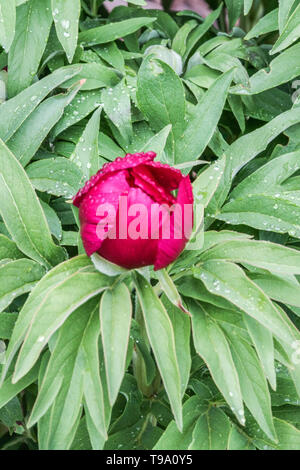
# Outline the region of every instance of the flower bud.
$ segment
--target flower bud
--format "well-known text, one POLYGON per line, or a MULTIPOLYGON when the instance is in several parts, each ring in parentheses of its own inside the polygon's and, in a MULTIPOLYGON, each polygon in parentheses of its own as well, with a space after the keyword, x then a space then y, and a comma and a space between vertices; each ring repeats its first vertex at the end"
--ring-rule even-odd
POLYGON ((113 162, 104 165, 102 169, 87 182, 74 198, 73 203, 79 210, 79 217, 83 244, 88 257, 96 252, 101 256, 111 262, 128 269, 138 268, 153 264, 155 270, 161 269, 167 266, 177 258, 184 248, 191 234, 193 226, 193 197, 192 188, 189 176, 184 177, 179 170, 158 162, 153 161, 156 155, 153 151, 145 153, 128 154, 123 158, 118 158, 113 162), (177 196, 173 193, 177 189, 177 196))

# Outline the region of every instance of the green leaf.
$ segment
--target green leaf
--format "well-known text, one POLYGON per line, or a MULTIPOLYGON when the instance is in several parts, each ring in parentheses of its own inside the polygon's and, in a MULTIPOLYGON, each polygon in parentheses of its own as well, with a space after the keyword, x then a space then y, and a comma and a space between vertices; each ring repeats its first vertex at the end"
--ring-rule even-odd
POLYGON ((111 435, 105 445, 104 450, 113 450, 117 448, 121 448, 125 450, 132 450, 139 449, 148 450, 152 449, 155 444, 161 435, 163 431, 158 427, 152 424, 151 421, 143 416, 140 420, 136 422, 132 425, 128 425, 125 429, 121 429, 121 430, 111 435))
POLYGON ((217 216, 218 219, 234 225, 245 224, 258 229, 266 231, 271 231, 279 233, 288 233, 294 237, 300 238, 300 208, 293 191, 292 193, 272 195, 264 194, 256 194, 245 197, 226 204, 222 210, 222 214, 217 216))
POLYGON ((147 143, 139 148, 140 153, 141 152, 145 151, 143 152, 149 151, 149 148, 157 154, 157 158, 156 156, 157 161, 166 161, 166 157, 164 151, 169 134, 172 128, 171 124, 166 126, 159 132, 155 135, 149 139, 147 143))
POLYGON ((166 269, 162 269, 158 271, 157 271, 156 275, 159 281, 159 284, 162 290, 172 304, 181 309, 187 313, 188 313, 183 306, 181 297, 172 279, 167 272, 166 269))
POLYGON ((247 34, 245 37, 245 40, 249 40, 274 31, 278 30, 278 9, 275 9, 270 12, 261 18, 247 34))
POLYGON ((82 345, 84 364, 83 389, 84 399, 84 405, 88 418, 89 423, 88 428, 90 431, 90 425, 93 425, 93 427, 101 437, 105 440, 107 437, 106 429, 108 425, 107 413, 111 411, 107 409, 105 397, 103 395, 103 389, 101 381, 100 371, 99 350, 98 343, 100 331, 99 316, 98 307, 88 326, 82 341, 82 345))
POLYGON ((89 411, 93 422, 99 432, 105 437, 106 430, 102 387, 99 374, 98 341, 100 330, 98 314, 98 299, 93 299, 79 308, 66 321, 61 329, 54 349, 49 360, 46 371, 39 389, 39 393, 31 414, 28 424, 29 428, 42 417, 53 404, 51 411, 52 415, 47 438, 47 449, 62 449, 69 446, 63 443, 71 431, 81 411, 82 400, 85 396, 85 406, 89 411))
POLYGON ((269 274, 254 274, 249 274, 250 278, 267 294, 270 298, 285 304, 292 305, 300 308, 300 286, 297 280, 286 277, 285 278, 269 274))
POLYGON ((204 63, 210 67, 224 73, 234 68, 233 79, 234 82, 246 86, 249 84, 249 76, 247 71, 238 58, 228 54, 228 53, 221 51, 225 48, 220 47, 213 51, 207 56, 203 60, 204 63))
POLYGON ((235 117, 237 121, 242 132, 243 133, 245 132, 245 128, 246 126, 244 113, 243 100, 238 96, 231 94, 228 97, 228 102, 235 117))
POLYGON ((247 277, 242 269, 236 265, 223 261, 208 261, 200 268, 196 268, 194 272, 195 276, 202 280, 208 290, 212 293, 226 299, 255 319, 285 343, 290 344, 299 338, 299 333, 287 316, 283 316, 277 309, 267 296, 247 277))
POLYGON ((266 90, 276 87, 293 79, 299 75, 299 64, 297 60, 299 56, 300 44, 297 44, 283 52, 270 62, 268 70, 264 69, 260 70, 250 77, 248 86, 238 85, 232 88, 231 92, 243 95, 249 95, 261 93, 266 90))
POLYGON ((108 390, 111 405, 113 405, 117 397, 119 390, 125 371, 125 364, 129 338, 132 309, 130 294, 125 284, 121 283, 108 290, 103 294, 100 307, 100 313, 101 335, 103 346, 107 380, 108 390))
POLYGON ((181 387, 182 395, 184 395, 189 380, 191 365, 190 338, 191 328, 190 319, 188 315, 174 305, 163 295, 162 300, 172 324, 174 333, 176 354, 181 378, 181 387))
POLYGON ((220 307, 218 305, 214 305, 213 302, 209 302, 209 304, 203 304, 202 307, 212 320, 216 322, 220 327, 226 330, 226 327, 238 328, 240 334, 243 339, 249 340, 245 327, 243 320, 243 313, 241 312, 231 304, 224 305, 220 307))
POLYGON ((57 36, 65 51, 70 64, 72 62, 77 45, 78 33, 78 26, 81 7, 80 0, 52 0, 52 13, 56 29, 57 36))
MULTIPOLYGON (((213 213, 217 212, 225 200, 232 184, 232 177, 245 165, 266 149, 269 143, 273 141, 276 137, 287 129, 300 121, 300 107, 295 107, 290 110, 282 113, 265 125, 239 138, 225 151, 226 159, 226 166, 222 180, 214 196, 211 207, 213 213)), ((260 201, 264 207, 264 201, 260 201)))
MULTIPOLYGON (((99 95, 97 91, 79 91, 75 99, 65 108, 64 113, 62 117, 53 129, 51 133, 51 137, 53 140, 60 134, 64 131, 82 120, 86 117, 97 108, 101 105, 101 101, 99 95)), ((72 131, 75 129, 73 127, 72 131)))
POLYGON ((178 363, 176 354, 174 333, 171 322, 160 300, 155 294, 151 285, 147 282, 145 278, 138 273, 135 273, 135 281, 138 295, 142 309, 148 337, 163 381, 178 428, 182 429, 181 383, 178 363))
MULTIPOLYGON (((196 252, 202 249, 204 241, 204 206, 201 204, 197 205, 194 201, 194 220, 192 232, 189 240, 185 248, 186 253, 192 250, 196 252)), ((193 256, 193 254, 190 255, 193 256)))
POLYGON ((194 395, 186 401, 183 407, 183 427, 182 431, 179 431, 174 421, 172 421, 156 444, 153 450, 183 450, 188 448, 193 438, 193 432, 198 418, 207 411, 207 405, 198 396, 194 395))
POLYGON ((270 194, 276 196, 276 194, 285 191, 286 186, 285 185, 287 179, 297 171, 300 169, 300 164, 299 160, 300 154, 300 150, 285 154, 271 160, 257 169, 257 170, 252 173, 239 184, 234 189, 231 194, 232 199, 241 198, 249 195, 250 194, 270 194))
POLYGON ((99 56, 108 63, 114 68, 124 73, 125 62, 122 53, 115 42, 111 42, 109 43, 104 44, 106 45, 101 45, 94 47, 94 49, 99 56))
POLYGON ((259 433, 258 434, 256 430, 257 426, 253 423, 249 429, 247 429, 248 433, 251 437, 254 444, 258 449, 263 450, 300 450, 300 431, 289 423, 280 419, 274 418, 275 431, 277 435, 278 441, 276 443, 268 438, 265 434, 259 433))
POLYGON ((12 260, 22 258, 24 257, 23 253, 19 250, 18 249, 16 243, 4 235, 0 233, 0 260, 5 259, 10 259, 12 260))
POLYGON ((282 33, 282 31, 288 19, 292 8, 295 3, 295 0, 279 0, 279 12, 278 16, 279 28, 280 33, 282 33))
POLYGON ((157 371, 153 357, 152 357, 150 348, 147 342, 143 336, 143 332, 141 326, 134 320, 132 320, 130 334, 130 338, 132 338, 135 346, 140 354, 140 356, 138 353, 134 362, 134 366, 135 370, 139 372, 142 369, 145 374, 145 378, 146 386, 150 386, 155 378, 157 371))
POLYGON ((7 143, 7 145, 23 166, 27 165, 51 130, 61 117, 63 115, 64 109, 74 98, 79 90, 81 85, 80 84, 70 89, 68 93, 64 94, 60 94, 49 98, 41 103, 31 114, 7 143))
MULTIPOLYGON (((297 400, 296 398, 295 403, 299 404, 300 388, 300 376, 299 345, 299 341, 297 341, 290 344, 292 345, 280 343, 282 344, 276 344, 276 353, 278 353, 278 360, 288 367, 290 376, 293 382, 294 388, 297 395, 297 400)), ((278 307, 283 315, 284 310, 278 307)))
POLYGON ((15 397, 7 403, 8 404, 4 407, 0 409, 0 420, 6 427, 11 428, 11 432, 13 428, 18 426, 17 422, 19 422, 19 425, 23 420, 23 414, 20 402, 18 398, 16 397, 15 397))
POLYGON ((106 441, 102 434, 100 434, 94 424, 91 416, 88 409, 85 409, 85 414, 89 436, 90 441, 92 445, 92 449, 95 450, 103 450, 104 445, 106 441))
POLYGON ((39 66, 48 38, 52 22, 51 7, 51 0, 29 0, 17 8, 16 27, 16 33, 9 52, 8 61, 8 68, 9 72, 8 79, 8 93, 9 97, 15 96, 31 84, 39 66))
POLYGON ((16 13, 16 9, 15 0, 9 0, 11 1, 4 0, 0 0, 0 43, 7 53, 8 52, 13 40, 15 33, 16 13))
POLYGON ((198 419, 193 432, 192 441, 188 448, 190 450, 226 450, 231 428, 230 421, 223 411, 217 408, 212 407, 198 419))
POLYGON ((49 93, 64 82, 79 73, 81 69, 81 65, 74 65, 61 68, 27 88, 15 97, 5 102, 1 105, 0 122, 0 137, 5 142, 14 134, 26 119, 49 93))
POLYGON ((200 174, 193 183, 193 193, 195 198, 195 202, 202 204, 207 207, 217 188, 219 184, 223 174, 225 167, 225 157, 222 157, 215 162, 202 172, 200 174))
POLYGON ((228 445, 228 450, 255 450, 255 448, 252 442, 251 438, 246 435, 235 426, 232 426, 231 431, 229 438, 228 445))
POLYGON ((204 235, 204 242, 203 251, 204 251, 220 243, 228 241, 232 241, 242 239, 248 239, 252 236, 245 233, 241 233, 233 231, 226 230, 222 230, 218 232, 216 231, 206 231, 204 235))
POLYGON ((186 50, 187 42, 188 37, 191 31, 198 25, 197 21, 193 20, 188 21, 182 25, 182 26, 177 32, 173 40, 172 45, 172 49, 176 52, 182 56, 183 56, 186 50))
POLYGON ((275 418, 274 420, 275 428, 279 443, 278 442, 277 449, 280 450, 300 450, 300 430, 296 428, 290 424, 284 421, 275 418))
POLYGON ((0 439, 3 449, 165 450, 224 449, 298 449, 300 374, 299 354, 300 284, 300 169, 299 48, 300 31, 296 21, 300 0, 266 0, 208 1, 212 13, 202 17, 190 9, 171 15, 172 0, 163 0, 164 11, 137 7, 145 0, 132 0, 134 4, 111 9, 108 15, 103 14, 104 0, 0 0, 0 137, 0 342, 0 371, 5 384, 0 390, 0 439), (95 255, 86 258, 80 235, 78 211, 67 200, 106 162, 129 153, 144 152, 154 150, 160 162, 171 164, 192 178, 195 206, 193 238, 165 275, 152 269, 126 270, 95 255), (61 107, 58 101, 81 81, 81 89, 71 102, 61 107), (192 321, 183 309, 192 309, 192 321), (102 319, 98 313, 102 295, 102 319), (8 75, 12 91, 7 92, 8 75), (25 381, 36 368, 35 376, 25 381))
POLYGON ((102 132, 100 132, 99 137, 99 152, 101 156, 110 161, 114 161, 116 157, 116 155, 121 157, 125 156, 126 152, 118 146, 114 140, 102 132))
POLYGON ((96 253, 93 253, 91 257, 91 261, 92 261, 95 267, 99 272, 111 277, 117 276, 121 274, 124 274, 129 271, 107 260, 96 253))
MULTIPOLYGON (((92 282, 97 283, 99 288, 99 293, 102 290, 101 285, 105 277, 100 274, 95 272, 89 259, 84 255, 71 259, 57 266, 46 274, 34 289, 24 305, 19 315, 11 340, 7 349, 6 362, 3 371, 2 378, 4 377, 11 362, 22 342, 26 334, 32 326, 39 329, 43 325, 36 324, 32 325, 32 318, 36 315, 42 315, 44 309, 50 308, 47 297, 53 301, 57 312, 57 316, 50 315, 47 320, 49 322, 57 322, 59 313, 64 316, 63 320, 87 299, 77 301, 79 302, 71 305, 67 298, 66 291, 64 291, 64 284, 71 284, 83 278, 92 278, 92 282), (64 304, 61 304, 53 298, 55 294, 62 295, 63 290, 68 309, 66 310, 64 304)), ((81 291, 84 287, 88 290, 91 288, 87 285, 81 285, 81 291)), ((80 294, 74 290, 70 292, 71 299, 73 293, 80 294)), ((110 284, 108 280, 107 286, 110 284)))
POLYGON ((208 32, 220 15, 223 7, 222 3, 220 6, 206 17, 202 24, 195 28, 189 36, 185 53, 183 58, 184 62, 197 45, 201 38, 208 32))
POLYGON ((56 158, 51 158, 37 161, 27 166, 26 173, 35 189, 57 196, 62 196, 66 198, 70 198, 74 196, 79 189, 82 181, 82 173, 74 163, 67 159, 62 157, 58 157, 56 158))
POLYGON ((155 131, 159 131, 166 126, 171 124, 172 128, 169 135, 167 145, 167 157, 169 163, 175 163, 175 149, 176 141, 182 135, 185 112, 185 102, 183 85, 178 75, 165 62, 155 59, 150 54, 143 62, 139 70, 137 86, 137 98, 139 107, 149 121, 151 126, 155 131))
POLYGON ((300 274, 300 253, 296 250, 291 249, 275 243, 251 240, 238 240, 234 241, 227 241, 211 248, 202 255, 200 259, 203 261, 212 260, 222 260, 233 261, 237 263, 246 263, 250 265, 262 268, 272 272, 284 275, 295 274, 300 274))
POLYGON ((233 329, 231 325, 226 331, 226 335, 229 340, 231 350, 234 363, 238 373, 243 399, 247 407, 263 430, 272 440, 276 440, 276 435, 272 417, 271 404, 271 400, 266 379, 260 363, 252 347, 242 338, 236 336, 239 329, 233 329))
POLYGON ((126 85, 125 78, 119 84, 112 88, 107 89, 103 90, 101 97, 103 102, 104 110, 107 115, 117 129, 121 136, 124 140, 125 144, 130 144, 132 137, 131 109, 129 91, 126 85))
MULTIPOLYGON (((111 418, 111 408, 109 402, 107 387, 106 379, 106 375, 104 361, 103 349, 101 341, 99 341, 98 346, 99 364, 100 378, 102 386, 105 418, 106 428, 109 426, 111 418)), ((85 408, 85 412, 87 424, 88 431, 91 443, 94 450, 102 450, 105 443, 106 437, 103 436, 103 433, 101 434, 94 423, 93 419, 90 414, 89 409, 86 405, 85 408)), ((124 395, 127 400, 126 391, 124 395)), ((123 385, 125 381, 124 379, 123 385)))
POLYGON ((272 394, 272 403, 274 407, 285 405, 288 403, 294 405, 298 403, 298 398, 297 391, 293 382, 291 378, 287 375, 283 376, 279 375, 278 377, 278 381, 276 393, 274 391, 272 394))
POLYGON ((287 405, 285 405, 281 407, 275 407, 277 408, 273 410, 274 417, 290 423, 297 426, 300 422, 300 410, 299 406, 287 405))
MULTIPOLYGON (((53 407, 42 417, 38 423, 38 434, 39 450, 52 450, 52 442, 49 446, 49 440, 51 437, 50 433, 51 431, 51 419, 55 420, 56 419, 51 417, 55 414, 56 409, 54 404, 53 407)), ((64 435, 60 442, 62 443, 62 448, 59 444, 55 450, 69 449, 75 437, 80 421, 80 414, 79 414, 72 427, 71 431, 68 435, 64 435)), ((64 393, 62 392, 57 399, 64 400, 64 393)), ((60 404, 59 411, 61 407, 60 404)))
POLYGON ((300 111, 298 107, 294 107, 285 112, 284 112, 263 126, 239 138, 230 146, 226 152, 229 160, 232 160, 233 173, 236 174, 239 169, 266 149, 267 145, 288 128, 298 123, 300 119, 300 111))
POLYGON ((39 264, 33 261, 25 259, 18 259, 20 260, 11 261, 3 265, 0 265, 0 311, 3 311, 14 299, 23 294, 31 291, 35 285, 45 273, 44 268, 39 264))
POLYGON ((74 162, 81 171, 83 176, 84 180, 87 180, 94 174, 99 170, 98 138, 99 132, 100 122, 100 118, 102 109, 100 106, 94 113, 88 122, 80 139, 75 149, 70 158, 70 160, 74 162))
POLYGON ((173 69, 176 74, 181 75, 183 70, 183 65, 182 60, 179 54, 173 50, 161 45, 154 45, 148 47, 145 52, 144 56, 152 55, 152 57, 162 61, 169 65, 173 69))
POLYGON ((72 231, 62 231, 62 235, 61 244, 63 246, 78 246, 79 240, 78 241, 79 236, 78 232, 72 231))
POLYGON ((300 6, 299 4, 290 16, 289 16, 288 20, 283 28, 281 33, 278 39, 269 54, 275 54, 285 49, 295 42, 300 36, 300 29, 299 25, 300 15, 300 6))
POLYGON ((253 0, 244 0, 244 13, 245 17, 249 13, 251 9, 253 4, 253 0))
POLYGON ((244 321, 255 348, 263 369, 266 377, 274 391, 276 388, 276 375, 274 357, 274 344, 273 337, 272 333, 263 326, 257 321, 248 315, 244 315, 244 321))
POLYGON ((179 292, 186 297, 190 297, 193 299, 202 301, 227 310, 228 311, 236 309, 230 302, 209 292, 201 281, 191 276, 186 276, 181 279, 181 283, 178 287, 179 292))
POLYGON ((164 35, 172 40, 178 30, 179 29, 176 22, 170 15, 163 11, 156 9, 144 9, 132 7, 121 6, 111 12, 110 17, 112 21, 116 21, 134 18, 140 19, 148 18, 153 20, 155 15, 155 21, 152 28, 162 31, 164 35))
POLYGON ((0 338, 3 339, 10 339, 15 323, 17 319, 18 315, 17 313, 11 313, 1 312, 0 315, 0 338))
MULTIPOLYGON (((25 316, 28 305, 33 303, 35 308, 31 312, 31 318, 22 347, 19 354, 15 369, 14 380, 16 382, 29 371, 38 358, 43 348, 47 343, 53 334, 72 312, 90 298, 95 296, 100 293, 109 286, 110 282, 109 278, 97 272, 90 265, 84 269, 76 271, 62 282, 58 284, 54 282, 49 290, 46 288, 47 293, 42 302, 41 301, 39 292, 46 283, 45 278, 37 285, 38 294, 34 290, 29 300, 22 309, 26 312, 20 317, 20 321, 25 316), (47 296, 51 293, 51 297, 47 296)), ((74 263, 74 257, 69 263, 74 263)))
POLYGON ((229 17, 229 24, 231 30, 235 25, 242 12, 244 1, 245 0, 225 0, 225 3, 228 9, 229 17))
POLYGON ((37 363, 30 371, 26 376, 25 376, 16 384, 12 383, 12 375, 9 375, 6 379, 2 384, 0 390, 0 410, 4 406, 14 397, 25 389, 34 382, 35 382, 38 376, 39 366, 40 368, 40 363, 37 363))
POLYGON ((149 25, 154 22, 156 18, 139 17, 141 18, 133 18, 126 20, 112 23, 101 26, 84 31, 79 34, 79 43, 85 45, 89 45, 104 44, 129 35, 140 29, 141 27, 149 25))
POLYGON ((140 406, 142 402, 142 394, 138 388, 136 380, 133 376, 129 374, 125 374, 124 379, 122 383, 120 391, 121 399, 116 406, 119 410, 119 415, 115 421, 112 425, 110 429, 110 434, 115 434, 119 431, 138 422, 141 418, 140 411, 141 413, 140 406), (126 402, 124 407, 124 398, 126 402))
POLYGON ((0 212, 7 228, 18 247, 21 251, 31 258, 47 267, 57 264, 63 260, 65 256, 61 248, 56 246, 52 240, 49 228, 44 213, 37 197, 23 168, 14 156, 0 139, 0 196, 1 202, 0 212))
POLYGON ((214 82, 198 104, 194 107, 187 123, 184 131, 180 138, 176 141, 176 162, 190 161, 195 160, 202 154, 212 137, 215 131, 222 113, 226 99, 228 90, 233 76, 233 69, 224 74, 214 82))
POLYGON ((119 80, 116 73, 113 69, 101 64, 95 63, 89 63, 87 64, 81 64, 81 70, 77 77, 67 81, 63 84, 63 88, 69 88, 79 80, 83 81, 82 82, 82 90, 92 90, 109 86, 113 86, 117 84, 119 80))
POLYGON ((249 95, 241 96, 245 109, 245 114, 257 119, 268 122, 285 111, 289 111, 291 104, 291 97, 285 92, 278 88, 272 88, 274 89, 267 90, 261 93, 248 96, 249 95))
POLYGON ((70 448, 72 450, 92 450, 92 448, 88 432, 87 425, 87 421, 86 416, 82 417, 78 426, 75 437, 70 448))
MULTIPOLYGON (((218 71, 208 67, 208 66, 201 63, 201 64, 193 66, 192 63, 185 75, 185 77, 188 82, 191 82, 201 88, 209 89, 220 75, 218 71)), ((200 93, 200 97, 199 102, 203 96, 203 92, 200 93)), ((189 61, 192 62, 193 58, 189 61)))
POLYGON ((62 236, 62 225, 61 221, 55 211, 52 207, 41 199, 40 198, 40 202, 43 210, 46 217, 49 228, 51 233, 57 240, 61 240, 62 236))
MULTIPOLYGON (((69 385, 67 383, 66 385, 58 396, 55 402, 45 415, 41 417, 38 423, 38 433, 39 449, 44 450, 48 449, 48 441, 51 431, 51 418, 56 420, 55 411, 55 405, 61 398, 63 403, 64 399, 64 393, 69 385)), ((42 359, 38 379, 38 385, 40 386, 43 380, 48 363, 49 363, 50 353, 48 350, 44 355, 42 359)), ((75 421, 73 427, 72 432, 65 436, 64 437, 64 444, 67 449, 68 447, 73 440, 80 418, 78 417, 75 421)), ((74 404, 77 397, 73 396, 74 404)))
POLYGON ((192 315, 192 326, 194 345, 197 352, 203 359, 207 365, 214 381, 239 421, 244 425, 245 421, 242 398, 239 380, 227 340, 220 327, 213 321, 205 310, 204 304, 202 305, 190 300, 187 303, 192 315))

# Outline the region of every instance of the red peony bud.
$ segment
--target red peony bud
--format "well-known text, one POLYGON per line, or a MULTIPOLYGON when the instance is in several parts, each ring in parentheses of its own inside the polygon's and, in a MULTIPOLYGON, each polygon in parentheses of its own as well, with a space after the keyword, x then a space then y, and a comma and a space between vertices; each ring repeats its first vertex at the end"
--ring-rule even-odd
POLYGON ((122 158, 117 158, 114 162, 104 165, 102 169, 87 182, 74 198, 73 202, 75 206, 79 208, 79 214, 83 244, 88 256, 96 252, 104 258, 120 266, 130 269, 153 265, 155 270, 161 269, 167 266, 177 258, 184 248, 191 234, 193 225, 193 196, 191 183, 189 177, 184 177, 180 171, 165 164, 153 161, 156 155, 154 152, 129 154, 122 158), (178 189, 176 198, 171 192, 178 189))

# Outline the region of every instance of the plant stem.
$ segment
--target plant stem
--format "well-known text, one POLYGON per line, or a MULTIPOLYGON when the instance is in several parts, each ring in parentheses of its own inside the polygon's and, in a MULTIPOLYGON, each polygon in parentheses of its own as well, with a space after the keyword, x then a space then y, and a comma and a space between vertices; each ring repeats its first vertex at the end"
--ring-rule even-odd
POLYGON ((92 0, 91 13, 92 11, 93 16, 95 16, 96 18, 98 11, 98 0, 92 0))

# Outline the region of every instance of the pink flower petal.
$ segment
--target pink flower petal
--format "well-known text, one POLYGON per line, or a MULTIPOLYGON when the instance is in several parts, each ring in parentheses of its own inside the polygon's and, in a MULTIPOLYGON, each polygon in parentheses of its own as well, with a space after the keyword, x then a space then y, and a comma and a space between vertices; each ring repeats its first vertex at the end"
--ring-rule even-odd
MULTIPOLYGON (((163 237, 158 240, 158 250, 154 265, 154 269, 157 270, 164 268, 174 261, 180 254, 183 250, 191 234, 193 225, 193 211, 192 213, 193 197, 192 186, 188 176, 183 178, 179 186, 177 201, 177 204, 182 208, 182 216, 179 221, 179 225, 175 225, 177 220, 173 212, 171 215, 170 220, 171 231, 170 229, 170 237, 166 236, 162 233, 163 237), (184 205, 189 205, 190 211, 185 212, 184 205), (188 229, 186 234, 184 225, 185 223, 188 229), (178 233, 181 233, 181 238, 176 238, 178 233), (186 219, 183 215, 191 216, 186 219)), ((163 225, 162 231, 163 233, 164 226, 163 225)))
POLYGON ((125 268, 130 269, 141 267, 154 264, 156 256, 158 239, 151 239, 151 207, 153 203, 152 199, 139 188, 131 188, 128 194, 127 202, 128 208, 127 212, 119 206, 119 211, 116 223, 116 232, 118 237, 120 226, 124 231, 124 239, 119 238, 115 239, 106 238, 102 244, 98 252, 101 256, 114 263, 125 268), (139 204, 143 206, 145 212, 144 216, 141 220, 141 226, 136 228, 135 232, 139 232, 144 229, 145 231, 143 235, 147 238, 143 238, 132 239, 132 223, 139 215, 138 211, 135 215, 129 215, 132 209, 134 204, 139 204), (119 224, 119 216, 120 210, 123 215, 127 213, 127 223, 119 224))
POLYGON ((111 193, 109 194, 89 195, 85 197, 80 206, 79 211, 79 215, 81 230, 81 236, 84 248, 88 256, 90 256, 99 250, 102 243, 114 227, 118 210, 120 194, 118 193, 111 193), (110 212, 111 215, 109 219, 107 218, 108 212, 104 211, 109 208, 113 209, 110 212), (106 229, 101 231, 101 222, 105 225, 106 229), (100 210, 102 204, 104 204, 102 211, 100 210), (108 203, 111 206, 107 206, 108 203))
POLYGON ((150 161, 145 163, 145 166, 147 166, 151 172, 155 181, 169 191, 174 190, 178 188, 180 183, 184 177, 180 170, 174 168, 169 166, 168 164, 164 164, 159 162, 150 161))
POLYGON ((73 199, 73 204, 77 207, 79 207, 83 197, 106 175, 110 173, 135 167, 146 162, 152 161, 156 155, 154 152, 148 152, 146 153, 127 154, 124 158, 119 157, 114 161, 110 163, 106 163, 102 168, 85 183, 84 187, 80 189, 73 199))
POLYGON ((97 225, 88 223, 83 223, 82 222, 80 231, 83 244, 85 251, 88 256, 92 256, 91 255, 99 250, 103 240, 100 240, 96 232, 97 225))
POLYGON ((109 173, 99 180, 100 181, 94 185, 90 190, 83 200, 87 199, 86 198, 94 195, 97 196, 101 194, 117 193, 121 194, 129 192, 130 186, 129 182, 130 176, 129 171, 125 170, 121 170, 113 173, 109 173))
POLYGON ((176 200, 174 196, 167 190, 156 181, 151 172, 146 165, 140 165, 131 170, 131 174, 134 178, 134 184, 139 187, 144 191, 158 203, 164 203, 169 202, 167 203, 173 204, 176 200))

